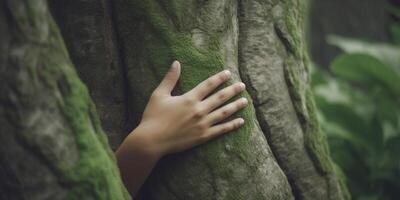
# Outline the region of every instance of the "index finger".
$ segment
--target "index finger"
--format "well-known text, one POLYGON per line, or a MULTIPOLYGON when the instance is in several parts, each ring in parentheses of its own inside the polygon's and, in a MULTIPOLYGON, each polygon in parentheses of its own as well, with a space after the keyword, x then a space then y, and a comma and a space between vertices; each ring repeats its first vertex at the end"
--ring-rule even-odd
POLYGON ((228 80, 231 76, 231 72, 228 70, 224 70, 210 77, 203 81, 194 88, 188 92, 187 91, 187 95, 189 93, 193 95, 200 100, 204 99, 204 98, 214 90, 220 85, 228 80))

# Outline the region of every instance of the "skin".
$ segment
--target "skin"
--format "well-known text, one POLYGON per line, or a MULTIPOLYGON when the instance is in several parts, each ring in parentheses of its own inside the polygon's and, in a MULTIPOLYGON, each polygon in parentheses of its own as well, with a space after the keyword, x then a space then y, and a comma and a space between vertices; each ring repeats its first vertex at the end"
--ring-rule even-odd
POLYGON ((226 105, 221 105, 245 89, 245 85, 241 82, 233 84, 220 90, 214 94, 210 95, 217 87, 231 78, 231 73, 227 70, 222 71, 210 77, 185 94, 177 96, 170 96, 180 76, 181 68, 179 61, 174 61, 169 70, 158 87, 154 90, 146 107, 139 125, 129 134, 118 148, 115 154, 124 184, 129 192, 134 196, 145 181, 159 159, 166 155, 180 152, 191 148, 204 142, 240 127, 245 121, 241 118, 237 118, 227 122, 219 123, 234 113, 247 106, 248 102, 246 98, 241 98, 226 105))

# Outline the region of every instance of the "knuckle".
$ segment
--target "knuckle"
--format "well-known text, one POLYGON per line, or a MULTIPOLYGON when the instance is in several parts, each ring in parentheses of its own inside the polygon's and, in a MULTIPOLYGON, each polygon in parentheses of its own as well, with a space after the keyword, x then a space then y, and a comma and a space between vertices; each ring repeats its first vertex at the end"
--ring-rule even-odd
POLYGON ((202 135, 203 131, 206 129, 205 124, 197 124, 197 129, 200 130, 200 135, 202 135))
POLYGON ((223 126, 222 125, 221 132, 228 132, 230 127, 227 125, 223 126))
POLYGON ((197 126, 197 127, 203 135, 204 131, 205 133, 208 128, 209 128, 208 124, 204 123, 199 123, 197 126))
POLYGON ((160 97, 160 92, 158 90, 154 90, 151 95, 151 98, 156 98, 160 97))
POLYGON ((221 82, 225 81, 226 77, 225 77, 224 73, 220 74, 218 76, 219 81, 221 82))
POLYGON ((222 126, 219 132, 224 133, 227 131, 227 127, 226 126, 222 126))
POLYGON ((205 113, 203 109, 200 107, 198 106, 193 108, 193 112, 191 113, 193 113, 193 117, 196 118, 200 118, 204 117, 205 113))
POLYGON ((209 87, 213 87, 215 84, 215 82, 213 78, 211 78, 206 81, 206 86, 209 87))
POLYGON ((184 104, 188 106, 192 106, 195 105, 196 101, 195 98, 194 98, 191 96, 186 96, 184 100, 184 104))
POLYGON ((223 100, 227 97, 227 94, 224 92, 220 92, 217 97, 218 99, 223 100))
POLYGON ((225 116, 222 112, 220 113, 216 116, 216 117, 215 121, 218 122, 226 118, 226 114, 225 116))
POLYGON ((226 116, 229 115, 229 110, 227 109, 223 109, 221 112, 222 116, 226 116))

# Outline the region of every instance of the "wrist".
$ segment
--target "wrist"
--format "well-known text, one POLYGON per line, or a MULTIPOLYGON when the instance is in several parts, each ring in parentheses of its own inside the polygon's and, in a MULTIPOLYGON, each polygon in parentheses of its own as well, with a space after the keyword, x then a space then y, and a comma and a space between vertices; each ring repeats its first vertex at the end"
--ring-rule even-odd
POLYGON ((140 127, 137 127, 127 136, 116 152, 117 163, 121 173, 121 176, 125 186, 131 194, 135 194, 139 189, 147 177, 162 155, 156 148, 156 144, 152 139, 148 137, 150 134, 140 127))
POLYGON ((127 138, 130 142, 129 143, 133 146, 134 146, 135 150, 141 152, 150 158, 157 160, 158 160, 165 155, 164 154, 159 145, 156 141, 152 136, 153 135, 148 128, 142 124, 138 124, 140 125, 134 129, 128 136, 127 138))

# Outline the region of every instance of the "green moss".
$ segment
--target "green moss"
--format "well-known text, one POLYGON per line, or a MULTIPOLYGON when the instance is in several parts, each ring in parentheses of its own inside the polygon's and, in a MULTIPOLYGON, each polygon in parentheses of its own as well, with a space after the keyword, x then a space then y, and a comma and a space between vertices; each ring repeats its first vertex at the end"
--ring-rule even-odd
POLYGON ((329 155, 330 155, 326 137, 321 131, 316 117, 314 100, 312 95, 310 89, 307 89, 306 94, 306 104, 308 112, 308 118, 309 116, 308 122, 306 125, 306 133, 305 138, 306 146, 310 155, 314 161, 320 161, 315 163, 316 165, 322 173, 328 173, 333 171, 332 162, 329 155))
MULTIPOLYGON (((320 149, 318 142, 320 135, 316 129, 316 122, 309 117, 313 115, 313 110, 308 110, 308 108, 313 109, 313 107, 308 94, 308 89, 305 90, 300 79, 301 67, 309 65, 306 58, 306 50, 304 47, 301 27, 301 13, 304 12, 304 4, 302 0, 301 2, 295 1, 300 4, 297 10, 295 11, 289 8, 295 5, 294 1, 284 1, 284 12, 285 30, 287 31, 287 35, 293 55, 289 55, 289 57, 286 61, 287 68, 286 69, 286 78, 289 82, 290 92, 296 111, 299 116, 300 120, 305 120, 302 125, 305 136, 306 147, 310 147, 313 149, 317 150, 317 154, 320 154, 318 149, 320 149)), ((319 164, 319 159, 313 160, 318 164, 319 164)), ((308 153, 315 154, 314 150, 308 153)), ((312 155, 310 156, 314 157, 316 156, 312 155)))
MULTIPOLYGON (((133 8, 137 18, 144 18, 150 26, 152 33, 145 35, 149 38, 145 45, 149 63, 157 74, 159 80, 166 72, 171 62, 176 59, 180 61, 182 65, 182 71, 180 80, 178 86, 182 93, 186 92, 198 85, 202 81, 225 68, 225 64, 220 53, 219 34, 209 35, 209 39, 208 48, 204 49, 196 48, 192 42, 191 33, 179 30, 179 25, 173 24, 168 20, 170 16, 180 16, 179 12, 183 12, 178 8, 174 9, 170 8, 167 9, 168 15, 166 17, 165 8, 161 8, 159 4, 151 0, 144 0, 142 1, 132 1, 130 8, 133 8)), ((205 158, 209 165, 215 167, 213 170, 222 175, 225 174, 227 178, 231 173, 221 158, 222 154, 226 151, 225 144, 231 146, 231 151, 245 161, 251 152, 245 151, 250 144, 249 139, 254 127, 255 112, 253 106, 248 107, 236 113, 231 119, 241 116, 247 122, 243 126, 232 133, 224 136, 220 139, 211 141, 205 145, 205 158)), ((228 101, 227 103, 231 102, 240 97, 246 97, 252 106, 251 98, 247 91, 228 101)), ((229 81, 218 88, 225 87, 233 83, 229 81)))
POLYGON ((60 35, 56 26, 52 20, 48 12, 46 17, 37 22, 39 24, 47 23, 50 29, 48 38, 45 44, 40 44, 33 47, 40 52, 38 59, 40 68, 35 68, 36 72, 40 78, 51 89, 56 93, 57 91, 61 93, 57 103, 71 129, 75 136, 79 156, 77 162, 72 165, 66 165, 63 163, 54 163, 55 171, 58 175, 60 184, 65 186, 67 191, 67 199, 129 199, 131 198, 124 186, 117 168, 114 155, 108 144, 107 139, 101 128, 99 120, 96 113, 94 105, 89 96, 87 89, 78 77, 69 59, 60 35))
POLYGON ((340 190, 341 188, 341 193, 343 197, 343 199, 348 200, 350 200, 351 199, 351 195, 349 189, 348 191, 347 183, 346 185, 347 178, 340 167, 335 163, 333 163, 335 172, 336 176, 337 174, 340 190))
POLYGON ((226 200, 242 200, 246 199, 243 195, 239 194, 238 194, 234 191, 230 192, 228 192, 227 196, 223 199, 226 200))
POLYGON ((302 73, 309 73, 310 67, 310 60, 308 56, 308 49, 305 41, 303 27, 304 29, 304 19, 307 19, 306 15, 309 6, 307 1, 291 1, 287 0, 284 3, 285 28, 293 55, 289 55, 289 57, 286 61, 286 73, 290 88, 289 88, 293 104, 301 122, 304 135, 305 146, 310 157, 321 175, 326 176, 329 185, 330 195, 331 199, 339 196, 346 198, 347 187, 343 184, 343 177, 339 176, 337 181, 335 173, 334 164, 330 157, 330 155, 327 140, 320 128, 316 116, 315 106, 313 96, 308 84, 309 80, 305 84, 302 80, 302 73), (342 194, 336 189, 336 184, 340 183, 342 194), (296 11, 290 9, 295 3, 298 8, 296 11))
MULTIPOLYGON (((161 8, 159 4, 151 0, 133 1, 131 8, 138 9, 134 11, 141 19, 144 18, 152 30, 152 34, 149 40, 145 45, 151 65, 155 70, 160 79, 168 69, 169 64, 175 59, 179 60, 183 65, 181 79, 179 86, 182 92, 186 92, 208 77, 222 70, 225 64, 219 52, 219 38, 218 34, 208 35, 209 41, 208 49, 199 49, 194 46, 192 42, 190 33, 184 31, 180 26, 180 20, 175 25, 168 19, 169 17, 181 19, 182 10, 173 3, 165 9, 161 8)), ((287 71, 287 81, 289 81, 291 86, 290 91, 293 103, 298 116, 302 120, 302 128, 304 132, 304 138, 306 149, 318 170, 321 175, 325 176, 330 186, 330 192, 335 193, 335 186, 336 182, 333 176, 335 172, 330 157, 326 139, 321 132, 318 122, 315 116, 315 106, 313 102, 311 91, 303 80, 302 73, 308 71, 308 67, 310 63, 304 38, 304 33, 302 27, 308 5, 308 1, 291 1, 287 0, 283 1, 284 21, 282 27, 289 44, 290 53, 292 53, 286 61, 287 71), (293 5, 299 8, 294 12, 293 5)), ((242 116, 247 122, 245 125, 233 133, 225 136, 221 139, 212 141, 207 144, 206 153, 205 157, 210 166, 216 167, 214 170, 221 175, 229 177, 230 169, 224 167, 224 165, 221 153, 225 151, 225 143, 232 145, 232 151, 242 159, 246 161, 246 157, 250 152, 245 151, 249 144, 249 135, 254 127, 252 121, 255 118, 253 106, 249 107, 239 112, 234 116, 242 116)), ((251 99, 246 92, 241 95, 251 99)))
POLYGON ((112 154, 110 156, 110 148, 107 144, 107 141, 103 132, 100 127, 99 122, 95 113, 94 105, 91 101, 86 88, 80 81, 73 69, 69 65, 69 70, 66 66, 63 71, 65 75, 66 81, 70 89, 69 93, 65 95, 62 102, 60 102, 60 107, 67 119, 74 133, 76 133, 76 139, 80 155, 78 163, 72 168, 62 168, 65 183, 70 182, 80 183, 71 189, 69 195, 72 199, 76 197, 94 199, 126 199, 130 198, 124 189, 124 187, 119 177, 119 172, 115 164, 115 159, 112 154))

